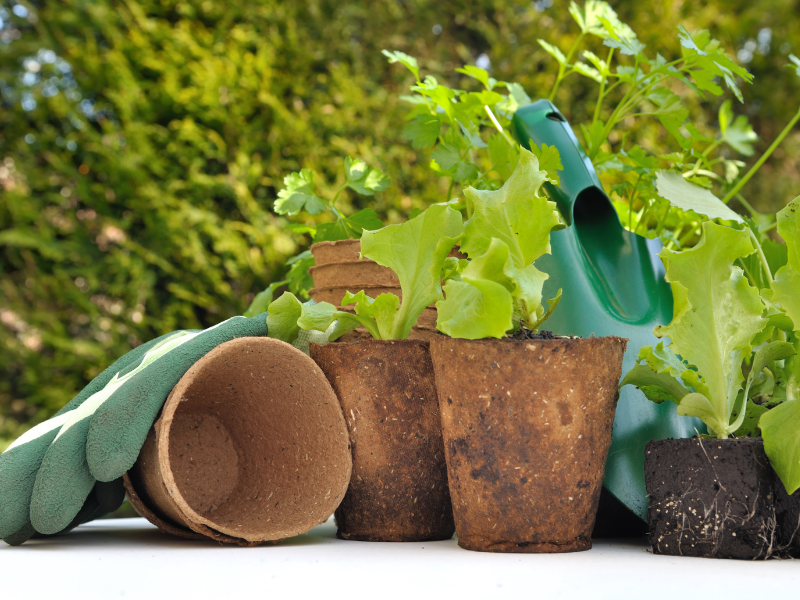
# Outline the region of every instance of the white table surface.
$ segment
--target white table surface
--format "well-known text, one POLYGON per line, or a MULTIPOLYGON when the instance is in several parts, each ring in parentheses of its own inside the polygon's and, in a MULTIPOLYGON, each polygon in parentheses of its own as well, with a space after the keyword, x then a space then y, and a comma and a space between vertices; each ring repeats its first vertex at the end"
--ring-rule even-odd
POLYGON ((303 535, 275 545, 247 548, 222 546, 214 542, 195 542, 164 535, 143 519, 96 520, 62 537, 31 541, 18 548, 0 543, 0 598, 12 600, 47 598, 51 600, 133 598, 172 598, 176 600, 210 598, 332 599, 437 598, 603 598, 649 600, 752 595, 756 598, 800 598, 800 560, 776 560, 753 562, 658 556, 650 554, 643 542, 596 540, 592 550, 578 553, 545 555, 496 554, 470 552, 459 548, 454 540, 419 543, 369 543, 337 540, 332 520, 303 535))

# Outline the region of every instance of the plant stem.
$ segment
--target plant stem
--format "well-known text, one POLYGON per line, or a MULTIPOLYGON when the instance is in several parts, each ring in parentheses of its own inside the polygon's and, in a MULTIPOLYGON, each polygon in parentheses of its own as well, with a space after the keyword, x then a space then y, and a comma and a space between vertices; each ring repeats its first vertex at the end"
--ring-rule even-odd
POLYGON ((660 218, 657 223, 656 232, 657 235, 660 236, 670 209, 670 205, 666 204, 663 212, 660 218))
MULTIPOLYGON (((601 85, 598 97, 593 116, 592 123, 593 125, 599 118, 600 113, 603 97, 604 99, 605 87, 607 82, 607 78, 605 75, 601 81, 601 85)), ((609 70, 614 51, 614 48, 610 48, 607 59, 606 64, 609 70)))
POLYGON ((560 63, 559 66, 559 71, 556 80, 549 96, 549 100, 552 102, 559 87, 561 82, 565 77, 565 71, 572 57, 579 46, 586 33, 581 32, 576 41, 573 45, 566 57, 566 61, 564 64, 560 63))
POLYGON ((744 186, 761 167, 788 134, 800 118, 800 108, 787 125, 773 142, 767 150, 732 190, 724 197, 722 201, 727 204, 744 186))
POLYGON ((447 192, 447 196, 444 202, 448 202, 451 198, 452 189, 453 189, 455 181, 454 182, 454 178, 455 177, 451 178, 450 184, 447 192))
POLYGON ((682 237, 678 241, 682 249, 685 245, 687 241, 688 242, 691 237, 695 235, 699 235, 700 230, 698 222, 692 222, 692 228, 682 237))
POLYGON ((750 234, 751 241, 755 247, 759 257, 768 284, 771 286, 773 282, 773 277, 767 260, 760 243, 757 237, 750 227, 747 228, 750 234))
POLYGON ((737 200, 747 209, 750 214, 751 218, 755 218, 758 214, 758 213, 740 193, 736 195, 737 200))
POLYGON ((491 109, 488 105, 484 105, 485 111, 488 115, 495 127, 507 142, 511 146, 516 148, 516 144, 511 140, 498 121, 495 116, 491 109))
POLYGON ((335 208, 335 205, 338 198, 343 191, 347 188, 347 184, 346 184, 340 188, 336 193, 330 204, 331 207, 338 216, 341 216, 341 212, 340 214, 335 208))

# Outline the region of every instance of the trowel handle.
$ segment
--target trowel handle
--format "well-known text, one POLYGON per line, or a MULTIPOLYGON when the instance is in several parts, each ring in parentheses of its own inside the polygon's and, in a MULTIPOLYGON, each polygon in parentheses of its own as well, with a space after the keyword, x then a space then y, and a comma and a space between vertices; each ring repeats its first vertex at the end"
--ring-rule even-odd
POLYGON ((560 174, 560 188, 548 185, 548 194, 555 200, 562 215, 568 223, 572 223, 574 204, 579 194, 587 188, 594 187, 607 198, 590 159, 581 146, 566 119, 552 102, 542 99, 518 110, 513 119, 511 127, 514 135, 521 145, 530 149, 530 139, 540 146, 544 144, 556 147, 560 154, 563 170, 560 174))

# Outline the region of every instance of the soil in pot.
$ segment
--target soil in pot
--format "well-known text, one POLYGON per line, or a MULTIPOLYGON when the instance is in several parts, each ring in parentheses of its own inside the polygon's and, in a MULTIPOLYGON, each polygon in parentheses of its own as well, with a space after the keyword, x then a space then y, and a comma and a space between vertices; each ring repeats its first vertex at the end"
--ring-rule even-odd
POLYGON ((192 532, 224 542, 251 545, 304 533, 327 519, 343 498, 352 471, 347 428, 335 394, 320 369, 309 357, 288 344, 269 338, 240 338, 218 346, 191 367, 174 388, 126 480, 131 498, 146 517, 169 533, 193 538, 192 532))
POLYGON ((369 341, 320 345, 311 344, 311 355, 328 378, 340 401, 347 423, 353 452, 353 468, 351 482, 343 501, 335 513, 339 537, 343 539, 369 541, 418 541, 450 539, 454 532, 452 508, 449 494, 439 411, 432 365, 426 342, 415 340, 369 341))
POLYGON ((773 487, 775 495, 775 503, 778 532, 777 538, 779 549, 782 555, 800 558, 800 489, 789 495, 778 476, 774 473, 773 482, 773 487))
POLYGON ((773 472, 765 453, 762 439, 709 439, 692 438, 652 441, 647 444, 645 459, 645 482, 650 501, 648 512, 649 538, 654 553, 701 557, 747 559, 767 559, 777 550, 776 511, 773 489, 773 472))
POLYGON ((432 336, 430 344, 441 410, 446 459, 459 546, 477 551, 542 553, 590 550, 592 534, 616 406, 618 384, 627 340, 614 337, 580 339, 480 340, 472 341, 432 336))

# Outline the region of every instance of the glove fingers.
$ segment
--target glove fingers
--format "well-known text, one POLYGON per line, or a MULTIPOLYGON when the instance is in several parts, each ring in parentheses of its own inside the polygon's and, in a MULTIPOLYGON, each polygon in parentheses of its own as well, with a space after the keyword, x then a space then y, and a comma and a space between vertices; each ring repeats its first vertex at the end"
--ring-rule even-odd
POLYGON ((95 378, 51 419, 35 427, 16 440, 0 457, 0 539, 11 539, 18 545, 29 539, 28 530, 33 531, 30 521, 30 506, 38 470, 48 449, 64 422, 69 419, 69 413, 76 409, 88 398, 103 389, 116 373, 126 368, 132 363, 141 361, 141 357, 153 346, 172 334, 167 334, 144 344, 122 356, 95 378))
POLYGON ((78 421, 65 424, 60 433, 50 446, 45 455, 35 481, 30 507, 30 516, 31 522, 37 531, 44 534, 55 534, 66 528, 81 510, 94 486, 95 480, 89 471, 85 456, 86 433, 89 426, 89 416, 78 421))
POLYGON ((58 428, 48 431, 37 437, 33 437, 37 432, 37 428, 44 426, 47 422, 29 431, 26 435, 28 441, 12 447, 0 456, 0 539, 12 536, 30 524, 29 510, 37 473, 48 448, 58 432, 58 428))
POLYGON ((114 362, 97 376, 85 387, 66 405, 56 413, 56 417, 64 414, 73 410, 79 406, 88 398, 104 388, 115 375, 129 367, 133 363, 139 363, 146 352, 151 348, 175 333, 163 335, 139 346, 125 354, 114 362))
POLYGON ((64 534, 68 532, 82 524, 92 521, 106 513, 102 508, 95 494, 90 494, 78 513, 74 518, 58 535, 64 534))
POLYGON ((190 367, 199 359, 218 345, 238 337, 265 336, 267 332, 266 319, 262 316, 252 318, 234 317, 214 327, 203 331, 145 367, 94 413, 87 438, 87 460, 91 472, 95 478, 101 481, 111 481, 120 477, 133 466, 149 431, 171 390, 190 367))
POLYGON ((21 545, 33 537, 37 533, 29 522, 22 528, 14 533, 2 538, 4 542, 12 546, 17 546, 21 545))
POLYGON ((125 491, 122 478, 109 482, 104 482, 98 481, 95 485, 94 494, 98 501, 100 509, 105 513, 111 513, 119 509, 125 499, 125 491))

